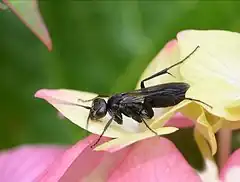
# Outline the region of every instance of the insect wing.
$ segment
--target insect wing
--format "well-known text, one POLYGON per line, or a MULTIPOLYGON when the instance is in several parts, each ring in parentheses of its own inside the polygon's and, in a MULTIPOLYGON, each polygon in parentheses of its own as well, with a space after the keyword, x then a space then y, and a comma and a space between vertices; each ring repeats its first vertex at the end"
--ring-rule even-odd
POLYGON ((186 83, 178 82, 174 83, 170 83, 162 84, 137 90, 125 93, 125 97, 122 99, 121 103, 124 104, 131 102, 138 103, 146 101, 150 103, 153 107, 166 107, 175 105, 181 101, 185 98, 185 94, 189 87, 190 86, 186 83))

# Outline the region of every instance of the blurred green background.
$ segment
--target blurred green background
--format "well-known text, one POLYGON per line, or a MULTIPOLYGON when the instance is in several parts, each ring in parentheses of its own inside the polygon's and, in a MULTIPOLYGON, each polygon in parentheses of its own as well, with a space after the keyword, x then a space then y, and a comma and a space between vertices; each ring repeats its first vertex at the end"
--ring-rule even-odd
MULTIPOLYGON (((81 90, 100 93, 110 93, 124 91, 134 88, 139 77, 148 64, 164 45, 168 41, 174 38, 179 31, 186 29, 222 29, 240 32, 240 2, 234 1, 217 2, 203 1, 126 1, 119 2, 109 1, 57 1, 40 1, 40 10, 53 41, 53 51, 49 52, 36 36, 9 10, 0 11, 0 114, 0 148, 6 148, 25 143, 47 143, 72 144, 81 138, 84 132, 72 123, 59 118, 55 109, 45 102, 32 96, 39 88, 64 88, 81 90)), ((173 138, 181 150, 190 151, 197 150, 195 144, 191 141, 181 145, 182 140, 187 141, 191 132, 187 131, 187 133, 173 138)), ((234 147, 238 146, 235 141, 234 147)))

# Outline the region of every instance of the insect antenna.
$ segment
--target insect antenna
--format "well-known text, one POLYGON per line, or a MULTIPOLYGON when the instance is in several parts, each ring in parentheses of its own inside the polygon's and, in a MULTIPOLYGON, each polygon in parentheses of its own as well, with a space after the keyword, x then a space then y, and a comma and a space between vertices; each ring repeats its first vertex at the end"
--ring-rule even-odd
POLYGON ((84 102, 88 102, 92 101, 97 98, 102 97, 110 97, 107 95, 101 95, 103 94, 99 95, 95 97, 94 97, 91 99, 84 100, 79 98, 78 101, 84 102))
POLYGON ((101 134, 95 142, 91 147, 92 148, 96 146, 99 142, 106 131, 108 127, 109 127, 113 120, 113 118, 111 118, 107 123, 104 128, 101 134))
POLYGON ((214 108, 212 106, 200 100, 191 98, 185 98, 185 100, 188 100, 198 102, 203 104, 211 108, 214 108))
POLYGON ((196 52, 198 48, 200 48, 199 44, 193 51, 180 61, 172 65, 164 70, 162 71, 167 73, 168 70, 178 65, 183 63, 183 62, 189 58, 196 52))
POLYGON ((66 101, 65 101, 58 99, 52 99, 50 100, 55 100, 60 104, 70 105, 75 106, 79 106, 86 109, 90 110, 91 108, 91 107, 79 104, 73 103, 66 101))
POLYGON ((84 102, 88 102, 92 101, 97 98, 99 97, 97 96, 91 99, 84 100, 79 98, 78 101, 84 102))
MULTIPOLYGON (((89 110, 92 108, 91 107, 78 104, 72 103, 67 102, 66 104, 70 105, 79 106, 89 110)), ((89 113, 87 119, 85 128, 86 130, 87 131, 89 123, 90 116, 90 112, 92 111, 89 111, 89 113)))
MULTIPOLYGON (((70 105, 74 106, 78 106, 89 110, 91 109, 91 107, 79 104, 73 103, 70 102, 57 99, 52 99, 55 100, 61 104, 70 105)), ((85 128, 87 129, 88 127, 90 116, 90 110, 87 118, 87 120, 85 128)))

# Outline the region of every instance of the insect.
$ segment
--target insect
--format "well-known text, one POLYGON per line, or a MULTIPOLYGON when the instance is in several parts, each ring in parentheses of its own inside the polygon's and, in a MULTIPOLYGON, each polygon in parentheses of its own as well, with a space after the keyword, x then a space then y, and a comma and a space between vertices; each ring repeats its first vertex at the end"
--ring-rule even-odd
POLYGON ((119 124, 123 124, 123 115, 131 118, 139 123, 144 123, 147 128, 157 135, 157 134, 154 130, 150 128, 146 121, 152 118, 154 114, 153 108, 161 108, 168 107, 176 105, 185 99, 194 101, 206 104, 199 100, 194 99, 185 97, 185 93, 190 88, 189 84, 182 82, 174 82, 162 84, 154 85, 156 86, 145 87, 144 82, 158 76, 165 74, 170 74, 168 70, 182 63, 194 53, 199 47, 198 46, 186 57, 182 60, 171 66, 141 81, 141 89, 120 93, 115 94, 109 97, 107 101, 101 95, 98 96, 89 100, 78 99, 83 102, 87 102, 92 101, 92 107, 76 104, 74 104, 82 107, 89 110, 89 114, 87 120, 87 125, 89 120, 97 120, 97 121, 106 116, 107 112, 111 117, 108 121, 99 137, 92 147, 96 145, 100 140, 112 122, 113 121, 119 124))

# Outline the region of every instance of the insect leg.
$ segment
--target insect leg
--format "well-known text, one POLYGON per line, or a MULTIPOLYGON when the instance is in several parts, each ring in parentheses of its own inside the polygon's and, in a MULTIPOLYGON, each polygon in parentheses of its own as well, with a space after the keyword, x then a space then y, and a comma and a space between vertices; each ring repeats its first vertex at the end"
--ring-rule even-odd
POLYGON ((148 125, 144 119, 142 119, 142 121, 148 129, 156 135, 158 135, 156 131, 155 131, 148 125))
POLYGON ((111 118, 107 123, 104 128, 101 134, 96 141, 91 147, 92 148, 96 146, 99 142, 106 131, 108 127, 109 127, 113 120, 113 118, 111 118))
POLYGON ((188 100, 198 102, 203 104, 211 108, 212 108, 212 106, 200 100, 191 98, 185 98, 185 100, 188 100))
POLYGON ((91 99, 84 100, 79 98, 78 101, 84 102, 88 102, 92 101, 97 98, 102 97, 109 97, 109 95, 97 95, 97 96, 91 99))
POLYGON ((142 117, 143 116, 139 116, 139 114, 132 113, 132 118, 138 122, 140 123, 143 122, 148 129, 156 135, 158 135, 157 132, 154 131, 146 122, 142 117))
POLYGON ((85 128, 86 128, 86 131, 88 129, 89 121, 91 113, 91 111, 89 111, 89 115, 88 115, 85 128))
POLYGON ((154 78, 161 75, 166 74, 168 74, 174 77, 170 72, 167 71, 174 67, 180 64, 181 64, 191 56, 200 46, 197 46, 190 54, 180 61, 162 70, 161 71, 156 73, 151 76, 146 78, 143 80, 142 80, 140 84, 141 88, 145 88, 144 82, 154 78))

